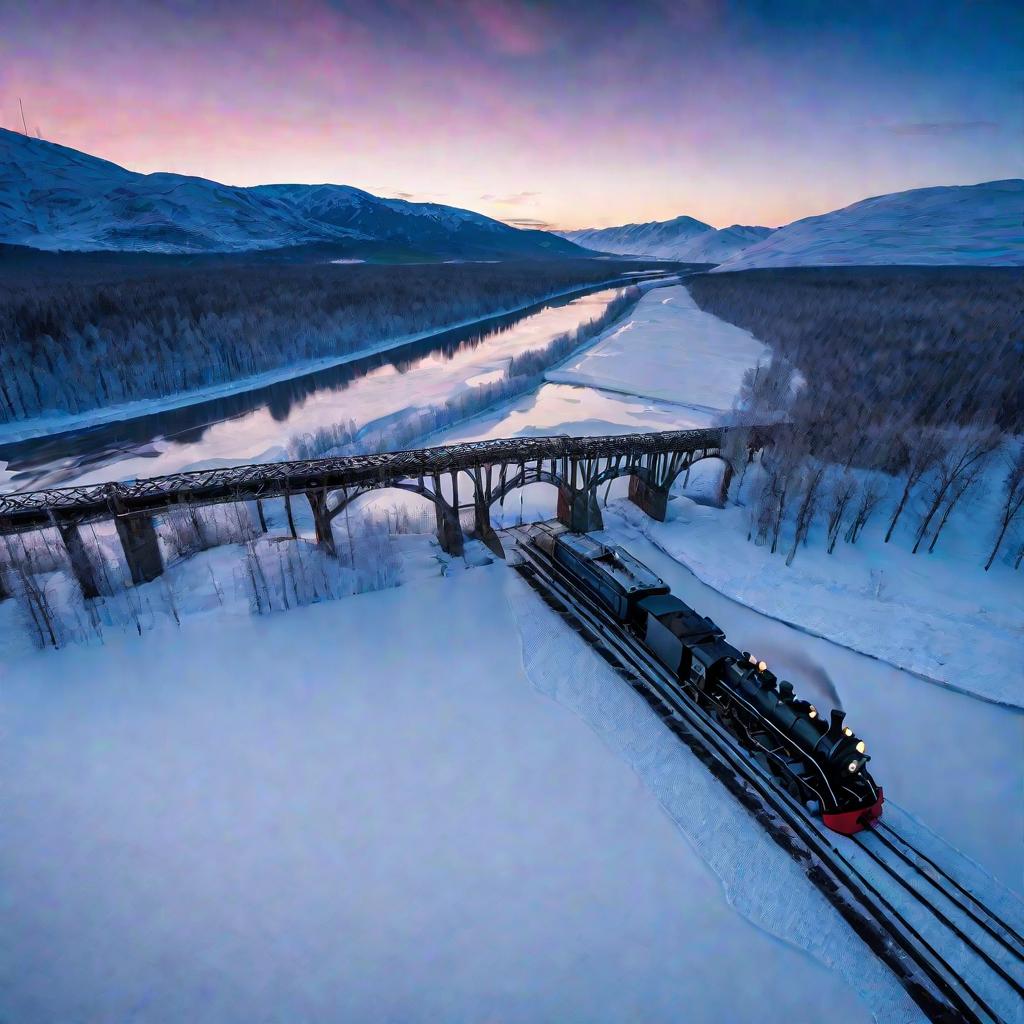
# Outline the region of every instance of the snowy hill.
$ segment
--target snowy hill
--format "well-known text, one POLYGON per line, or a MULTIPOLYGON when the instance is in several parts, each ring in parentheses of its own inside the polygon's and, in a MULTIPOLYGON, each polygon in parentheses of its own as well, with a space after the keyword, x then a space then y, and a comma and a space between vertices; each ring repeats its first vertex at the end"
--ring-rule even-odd
POLYGON ((585 229, 560 233, 563 237, 587 248, 619 254, 641 255, 693 262, 720 262, 769 235, 772 229, 763 227, 734 225, 720 230, 688 216, 681 216, 668 221, 641 223, 601 229, 585 229))
POLYGON ((1024 265, 1024 179, 1011 179, 968 186, 947 186, 918 189, 866 199, 830 213, 795 221, 722 263, 717 272, 755 268, 826 265, 1024 265))
POLYGON ((385 250, 453 257, 582 255, 580 249, 559 237, 545 232, 521 230, 472 212, 451 207, 380 198, 355 188, 338 185, 271 185, 248 188, 227 186, 205 179, 169 173, 139 174, 79 151, 0 129, 0 241, 45 250, 129 250, 172 253, 233 252, 332 242, 340 252, 369 255, 385 250))

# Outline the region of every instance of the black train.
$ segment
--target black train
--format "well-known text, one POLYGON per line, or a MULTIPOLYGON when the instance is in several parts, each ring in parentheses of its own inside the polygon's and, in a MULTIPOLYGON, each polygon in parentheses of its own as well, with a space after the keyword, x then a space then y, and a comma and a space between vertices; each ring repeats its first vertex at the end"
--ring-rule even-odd
POLYGON ((751 655, 729 645, 721 629, 671 594, 664 581, 620 547, 609 547, 585 535, 571 533, 548 523, 532 528, 533 542, 568 572, 615 616, 641 638, 650 651, 677 677, 682 692, 702 708, 714 714, 790 793, 805 802, 817 802, 826 827, 848 836, 871 826, 882 814, 883 793, 866 770, 866 745, 844 725, 844 711, 833 710, 826 724, 812 704, 796 697, 791 683, 779 680, 751 655))

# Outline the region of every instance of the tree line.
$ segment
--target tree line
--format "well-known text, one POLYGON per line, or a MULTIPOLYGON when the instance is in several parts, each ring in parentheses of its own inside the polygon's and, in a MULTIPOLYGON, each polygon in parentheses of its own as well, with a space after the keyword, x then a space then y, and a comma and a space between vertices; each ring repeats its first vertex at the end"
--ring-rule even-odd
MULTIPOLYGON (((989 570, 1001 553, 1017 569, 1024 557, 1024 271, 974 268, 819 268, 706 275, 691 280, 690 289, 701 308, 748 329, 771 347, 771 361, 746 374, 735 418, 742 422, 777 421, 773 442, 761 457, 762 481, 752 503, 749 538, 793 561, 815 522, 823 524, 827 552, 832 553, 840 539, 855 544, 870 520, 884 514, 884 543, 892 542, 899 526, 913 553, 934 552, 952 515, 988 486, 996 490, 994 521, 980 527, 989 531, 984 569, 989 570)), ((731 454, 737 465, 744 464, 739 437, 731 454)))

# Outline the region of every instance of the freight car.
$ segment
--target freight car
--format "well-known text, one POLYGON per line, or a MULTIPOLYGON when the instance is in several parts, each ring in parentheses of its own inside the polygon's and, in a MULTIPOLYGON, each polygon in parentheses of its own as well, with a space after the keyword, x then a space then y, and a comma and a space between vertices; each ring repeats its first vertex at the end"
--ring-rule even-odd
POLYGON ((624 625, 635 634, 676 679, 678 692, 713 716, 795 797, 820 814, 826 827, 848 836, 871 826, 882 814, 883 792, 868 773, 866 745, 846 724, 843 710, 833 710, 826 723, 812 703, 797 697, 792 684, 770 673, 765 662, 728 644, 723 630, 680 600, 655 573, 619 546, 608 546, 586 535, 572 533, 555 524, 539 524, 530 530, 533 542, 624 625))

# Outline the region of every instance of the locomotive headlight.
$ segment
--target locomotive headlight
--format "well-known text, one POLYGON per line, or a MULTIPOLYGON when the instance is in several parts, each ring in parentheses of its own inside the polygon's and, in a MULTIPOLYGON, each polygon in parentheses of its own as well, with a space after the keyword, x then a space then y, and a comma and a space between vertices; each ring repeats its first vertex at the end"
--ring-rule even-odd
POLYGON ((855 748, 859 754, 864 754, 866 751, 866 745, 864 741, 858 741, 855 748))
POLYGON ((852 773, 856 772, 858 768, 858 761, 851 761, 848 765, 848 772, 852 773))
POLYGON ((763 672, 767 669, 767 665, 765 661, 761 661, 758 665, 759 671, 763 672))
POLYGON ((848 727, 844 727, 843 730, 845 737, 853 737, 853 730, 848 727))
POLYGON ((808 717, 812 719, 817 718, 817 709, 811 704, 808 709, 808 717))

